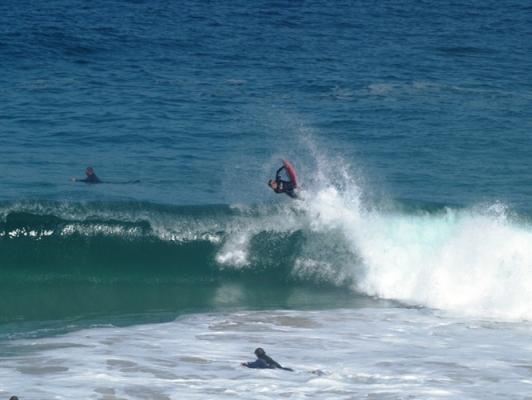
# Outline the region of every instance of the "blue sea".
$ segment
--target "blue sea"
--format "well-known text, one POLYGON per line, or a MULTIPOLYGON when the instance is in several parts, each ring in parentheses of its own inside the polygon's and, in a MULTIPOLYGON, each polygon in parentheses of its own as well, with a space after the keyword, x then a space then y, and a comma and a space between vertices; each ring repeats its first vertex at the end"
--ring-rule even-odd
POLYGON ((0 3, 0 373, 0 396, 27 399, 343 399, 528 399, 532 391, 532 161, 532 5, 525 1, 284 1, 59 0, 5 0, 0 3), (286 158, 298 170, 299 200, 273 192, 266 184, 286 158), (256 346, 295 371, 246 369, 239 363, 253 360, 256 346), (75 182, 91 165, 103 184, 75 182))

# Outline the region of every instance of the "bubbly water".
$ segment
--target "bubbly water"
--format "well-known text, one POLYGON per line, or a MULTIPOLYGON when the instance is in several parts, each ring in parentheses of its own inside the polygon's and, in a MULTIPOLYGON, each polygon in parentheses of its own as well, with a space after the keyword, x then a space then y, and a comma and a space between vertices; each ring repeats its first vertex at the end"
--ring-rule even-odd
POLYGON ((395 399, 400 398, 444 399, 517 399, 528 398, 532 381, 530 377, 532 348, 528 342, 532 327, 529 323, 511 324, 470 319, 457 319, 418 309, 398 308, 360 308, 323 311, 245 311, 233 313, 201 314, 183 317, 169 323, 120 328, 116 327, 96 327, 57 337, 14 341, 2 347, 2 368, 2 390, 27 394, 24 398, 151 399, 253 398, 270 399, 285 397, 317 399, 326 398, 350 399, 355 398, 395 399), (295 371, 246 369, 239 364, 253 359, 253 350, 260 344, 275 360, 295 371))

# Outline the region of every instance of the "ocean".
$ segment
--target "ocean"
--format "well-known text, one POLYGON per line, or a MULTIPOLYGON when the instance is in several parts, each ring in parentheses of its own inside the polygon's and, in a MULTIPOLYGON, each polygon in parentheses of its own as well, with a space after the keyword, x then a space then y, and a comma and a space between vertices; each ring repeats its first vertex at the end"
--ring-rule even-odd
POLYGON ((0 397, 18 396, 22 399, 278 399, 532 399, 532 189, 532 29, 530 4, 522 1, 308 1, 262 0, 251 2, 132 0, 65 1, 3 0, 0 9, 0 397), (285 158, 297 169, 300 199, 272 193, 266 184, 285 158), (262 346, 271 357, 295 371, 253 370, 239 364, 254 360, 253 349, 262 346), (85 167, 92 166, 103 184, 93 185, 71 180, 84 177, 85 167))

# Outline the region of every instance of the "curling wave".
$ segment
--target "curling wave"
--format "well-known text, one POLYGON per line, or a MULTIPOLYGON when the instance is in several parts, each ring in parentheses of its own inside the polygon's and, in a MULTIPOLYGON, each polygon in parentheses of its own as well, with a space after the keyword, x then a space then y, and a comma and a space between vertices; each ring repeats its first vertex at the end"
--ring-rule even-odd
MULTIPOLYGON (((189 296, 178 308, 204 304, 199 295, 201 287, 228 285, 238 286, 238 292, 276 293, 269 298, 279 298, 279 287, 287 290, 280 297, 290 297, 295 289, 303 288, 310 293, 317 288, 327 288, 340 297, 348 290, 354 297, 363 295, 471 315, 503 319, 532 319, 532 229, 527 221, 514 216, 501 204, 471 208, 435 206, 373 208, 363 204, 357 185, 350 185, 344 192, 332 187, 323 187, 313 193, 305 193, 302 201, 286 202, 276 206, 213 206, 179 207, 141 203, 51 203, 45 202, 3 203, 0 208, 0 284, 6 292, 21 291, 34 298, 48 287, 59 292, 78 287, 102 295, 112 304, 117 302, 116 292, 136 293, 144 302, 169 288, 165 295, 177 301, 176 290, 189 296)), ((249 297, 226 290, 223 298, 240 299, 233 303, 243 307, 250 307, 249 297)), ((205 289, 204 296, 212 298, 214 291, 205 289)), ((126 308, 133 312, 136 306, 130 302, 126 308)), ((151 307, 158 308, 161 302, 154 301, 151 307)), ((312 296, 307 296, 308 304, 313 305, 312 296)))

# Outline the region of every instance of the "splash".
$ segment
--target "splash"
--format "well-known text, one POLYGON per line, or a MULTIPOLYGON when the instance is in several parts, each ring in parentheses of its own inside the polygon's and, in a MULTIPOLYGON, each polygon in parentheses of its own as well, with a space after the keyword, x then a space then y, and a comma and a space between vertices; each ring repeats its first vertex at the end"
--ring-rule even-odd
MULTIPOLYGON (((350 272, 355 282, 352 288, 368 295, 397 300, 405 303, 431 307, 466 315, 503 319, 532 319, 532 227, 514 217, 510 218, 508 209, 501 203, 464 209, 445 207, 441 210, 404 212, 380 209, 363 200, 362 190, 344 168, 338 188, 328 184, 312 193, 307 193, 305 201, 300 205, 309 219, 309 227, 311 231, 341 236, 351 260, 346 263, 344 255, 338 274, 343 277, 350 272)), ((327 265, 318 268, 331 269, 327 265)))
POLYGON ((6 283, 62 280, 100 282, 130 281, 137 276, 139 282, 163 283, 217 279, 225 273, 240 275, 243 281, 252 274, 273 284, 291 282, 347 288, 369 296, 448 311, 459 314, 509 320, 532 319, 532 227, 521 217, 514 215, 501 203, 464 208, 448 207, 414 207, 407 211, 400 207, 384 207, 371 200, 352 166, 338 158, 327 158, 311 147, 316 173, 308 174, 300 201, 287 200, 274 205, 172 207, 151 204, 51 203, 44 202, 4 204, 0 206, 0 279, 6 283))

